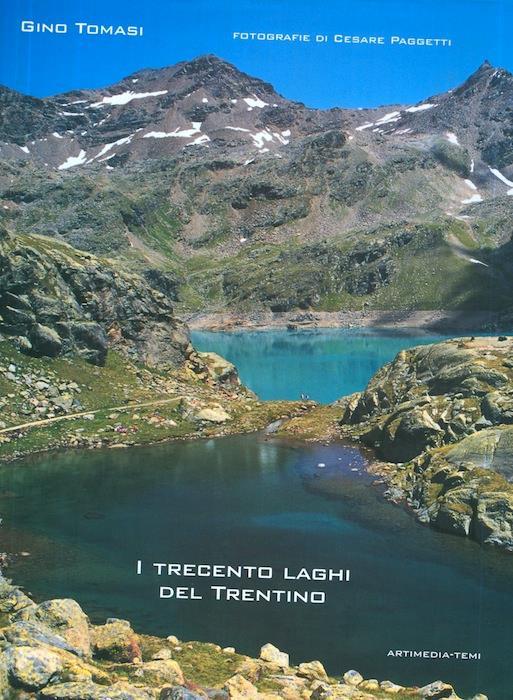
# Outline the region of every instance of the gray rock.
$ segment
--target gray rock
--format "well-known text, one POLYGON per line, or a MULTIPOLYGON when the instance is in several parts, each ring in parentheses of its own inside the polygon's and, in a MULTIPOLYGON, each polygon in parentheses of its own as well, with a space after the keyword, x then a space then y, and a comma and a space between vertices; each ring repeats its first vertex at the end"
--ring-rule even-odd
POLYGON ((11 682, 15 687, 19 687, 31 690, 37 690, 46 686, 55 674, 62 670, 62 661, 58 655, 50 650, 38 647, 11 647, 4 652, 11 682))
POLYGON ((37 322, 31 329, 29 333, 29 338, 32 348, 32 352, 38 356, 44 356, 55 357, 60 354, 62 347, 62 342, 57 332, 53 329, 37 322))
MULTIPOLYGON (((204 700, 203 696, 193 692, 182 686, 176 686, 172 687, 165 687, 160 691, 159 700, 204 700)), ((214 692, 223 694, 223 691, 217 690, 214 692)), ((216 700, 220 700, 216 694, 216 700)))

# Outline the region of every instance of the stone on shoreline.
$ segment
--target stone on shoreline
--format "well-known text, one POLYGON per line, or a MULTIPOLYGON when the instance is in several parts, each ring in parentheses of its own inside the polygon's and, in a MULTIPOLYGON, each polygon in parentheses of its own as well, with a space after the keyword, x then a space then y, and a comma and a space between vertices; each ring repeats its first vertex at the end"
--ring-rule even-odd
POLYGON ((418 694, 424 700, 430 699, 439 700, 446 698, 454 697, 455 694, 452 686, 441 681, 435 681, 419 689, 418 694))
POLYGON ((53 599, 37 605, 33 605, 24 609, 17 614, 15 620, 30 622, 42 625, 64 639, 77 654, 87 657, 91 656, 91 645, 88 618, 77 603, 70 599, 53 599))
POLYGON ((287 668, 289 665, 289 655, 286 653, 281 651, 276 647, 270 643, 268 643, 261 647, 260 654, 260 659, 266 662, 273 663, 277 665, 282 668, 287 668))
POLYGON ((25 608, 33 605, 33 601, 18 588, 12 585, 0 575, 0 613, 11 614, 25 608))
POLYGON ((345 684, 353 686, 357 686, 364 680, 362 675, 358 672, 354 670, 349 670, 342 676, 345 684))
POLYGON ((141 659, 141 653, 136 635, 128 623, 128 626, 125 621, 116 621, 100 626, 94 627, 92 633, 92 645, 95 656, 120 663, 125 663, 132 662, 137 658, 141 659))
POLYGON ((200 410, 195 414, 194 418, 198 421, 204 421, 214 423, 223 423, 231 419, 231 417, 220 405, 215 407, 206 407, 200 410))
POLYGON ((224 690, 226 690, 230 699, 233 700, 257 700, 258 696, 258 692, 257 688, 240 674, 237 674, 227 680, 224 686, 224 690))
POLYGON ((320 661, 314 660, 315 661, 300 663, 298 669, 298 676, 306 678, 310 680, 320 680, 322 681, 327 680, 328 677, 324 667, 320 661))
POLYGON ((57 673, 62 671, 63 666, 62 661, 58 654, 49 650, 43 648, 25 647, 12 647, 5 652, 6 663, 9 675, 15 686, 34 691, 46 686, 52 677, 55 677, 57 673))
MULTIPOLYGON (((342 682, 328 675, 320 661, 305 662, 290 668, 289 655, 270 644, 263 645, 259 659, 238 655, 234 649, 206 643, 190 642, 180 646, 171 641, 136 634, 128 621, 111 618, 105 625, 93 626, 77 603, 71 599, 51 600, 37 605, 31 602, 21 611, 16 611, 16 602, 24 598, 17 596, 12 585, 0 577, 0 601, 11 601, 10 613, 6 613, 7 623, 2 630, 3 640, 0 646, 0 698, 7 700, 17 697, 24 700, 36 697, 40 700, 371 700, 400 692, 424 700, 459 700, 450 685, 437 681, 421 688, 404 688, 389 681, 364 680, 361 674, 353 670, 345 672, 342 682), (90 643, 90 655, 86 657, 86 642, 90 643)), ((486 700, 486 696, 478 695, 472 700, 486 700)))
POLYGON ((175 660, 169 659, 159 659, 144 663, 139 667, 142 673, 141 677, 148 684, 157 686, 168 685, 183 685, 185 681, 183 673, 179 665, 175 660))

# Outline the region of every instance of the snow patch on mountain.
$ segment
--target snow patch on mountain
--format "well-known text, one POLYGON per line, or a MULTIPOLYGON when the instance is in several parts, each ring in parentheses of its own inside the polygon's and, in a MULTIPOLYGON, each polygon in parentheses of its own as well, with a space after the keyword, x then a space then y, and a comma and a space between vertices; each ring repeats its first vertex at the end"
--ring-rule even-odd
POLYGON ((400 112, 398 111, 394 111, 386 114, 375 122, 376 125, 382 125, 398 121, 401 117, 400 112))
POLYGON ((456 135, 452 132, 446 132, 445 136, 450 143, 456 145, 460 145, 459 141, 456 135))
POLYGON ((247 98, 243 98, 244 102, 248 105, 249 108, 260 108, 260 109, 265 107, 269 104, 265 102, 259 98, 255 95, 252 96, 254 97, 247 98))
POLYGON ((462 200, 461 200, 463 204, 469 204, 482 202, 482 196, 479 194, 475 194, 470 197, 466 199, 462 200))
POLYGON ((143 135, 143 138, 189 138, 199 133, 201 128, 201 122, 192 122, 192 129, 182 129, 180 130, 178 126, 173 132, 162 132, 152 131, 147 133, 143 135))
POLYGON ((226 126, 223 128, 230 130, 231 130, 250 133, 250 129, 244 128, 242 127, 226 126))
POLYGON ((202 134, 194 140, 185 145, 188 145, 186 146, 199 145, 204 145, 210 141, 210 137, 206 134, 202 134))
POLYGON ((99 102, 92 103, 90 106, 93 108, 97 108, 106 105, 123 105, 127 104, 133 100, 136 100, 159 96, 167 94, 168 90, 163 90, 159 91, 142 93, 137 93, 129 91, 116 95, 108 96, 103 97, 99 102))
POLYGON ((65 170, 78 165, 84 164, 86 161, 86 151, 80 150, 79 156, 72 156, 68 157, 66 161, 57 167, 60 170, 65 170))
POLYGON ((134 134, 120 139, 114 142, 105 145, 94 157, 87 161, 89 163, 96 159, 99 159, 113 148, 117 146, 125 144, 129 144, 132 140, 134 134))
POLYGON ((256 133, 257 134, 251 134, 251 138, 253 139, 254 143, 257 148, 262 149, 265 143, 273 140, 273 136, 268 132, 264 130, 256 133))
POLYGON ((426 110, 431 109, 437 106, 437 104, 435 103, 424 103, 424 104, 413 106, 406 109, 406 112, 413 113, 426 110))
POLYGON ((489 165, 489 169, 492 174, 510 188, 507 193, 509 195, 513 195, 513 182, 504 176, 498 169, 492 168, 489 165))

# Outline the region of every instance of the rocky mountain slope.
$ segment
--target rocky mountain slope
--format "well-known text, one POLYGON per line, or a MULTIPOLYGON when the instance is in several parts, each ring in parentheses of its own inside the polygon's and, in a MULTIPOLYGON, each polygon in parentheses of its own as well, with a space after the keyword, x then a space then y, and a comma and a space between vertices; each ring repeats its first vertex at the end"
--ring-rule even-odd
MULTIPOLYGON (((374 700, 393 696, 400 700, 404 698, 459 700, 450 684, 437 681, 421 688, 406 688, 390 681, 365 680, 356 670, 347 671, 339 678, 329 677, 319 660, 292 665, 289 656, 269 643, 263 646, 258 659, 246 656, 229 647, 223 649, 215 644, 181 641, 172 635, 164 639, 136 634, 127 620, 108 619, 105 624, 93 625, 74 599, 58 599, 36 604, 24 592, 0 577, 0 605, 2 644, 0 651, 0 696, 2 700, 38 698, 42 700, 239 700, 321 700, 351 698, 355 700, 374 700)), ((486 696, 479 694, 473 700, 486 700, 486 696)))
POLYGON ((128 354, 148 364, 179 366, 192 352, 186 326, 175 318, 169 298, 151 285, 151 273, 146 279, 118 270, 112 265, 89 254, 81 252, 64 243, 58 243, 39 236, 9 235, 5 229, 0 229, 0 336, 11 337, 22 351, 37 356, 55 357, 64 354, 75 353, 96 364, 104 364, 108 346, 121 348, 128 354))
POLYGON ((12 235, 0 227, 0 459, 9 459, 35 451, 64 447, 119 447, 189 436, 218 435, 262 429, 272 421, 305 410, 308 406, 292 402, 262 403, 240 383, 235 366, 213 353, 198 353, 192 347, 187 326, 175 316, 172 302, 174 293, 167 276, 159 270, 147 268, 144 276, 123 270, 110 261, 76 249, 63 242, 36 235, 12 235))
POLYGON ((36 233, 68 242, 86 252, 109 255, 136 270, 157 269, 165 273, 181 310, 266 309, 468 309, 509 311, 511 304, 511 218, 513 207, 513 75, 484 63, 462 86, 419 103, 361 110, 315 110, 279 96, 269 84, 245 74, 213 55, 167 68, 141 71, 103 90, 81 90, 41 100, 1 89, 2 119, 0 123, 0 214, 6 227, 14 233, 36 233))

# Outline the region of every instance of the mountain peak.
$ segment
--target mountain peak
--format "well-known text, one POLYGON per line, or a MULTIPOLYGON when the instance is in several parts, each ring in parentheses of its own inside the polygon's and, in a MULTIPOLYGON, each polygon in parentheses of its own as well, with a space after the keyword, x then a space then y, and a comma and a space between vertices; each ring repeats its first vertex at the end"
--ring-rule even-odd
POLYGON ((219 97, 230 98, 245 90, 249 93, 258 92, 268 96, 278 96, 271 84, 245 73, 229 62, 212 54, 203 54, 194 58, 168 66, 156 68, 145 68, 127 76, 117 83, 110 86, 107 90, 130 89, 145 89, 149 90, 166 89, 173 93, 181 92, 185 94, 200 89, 204 89, 219 97))
POLYGON ((476 72, 486 70, 493 69, 494 67, 490 61, 487 60, 489 59, 484 59, 484 60, 476 72))
POLYGON ((473 91, 476 89, 487 89, 490 83, 491 79, 497 76, 501 77, 508 77, 510 74, 506 70, 494 67, 486 58, 482 63, 454 92, 455 95, 461 95, 466 94, 469 90, 473 91))

